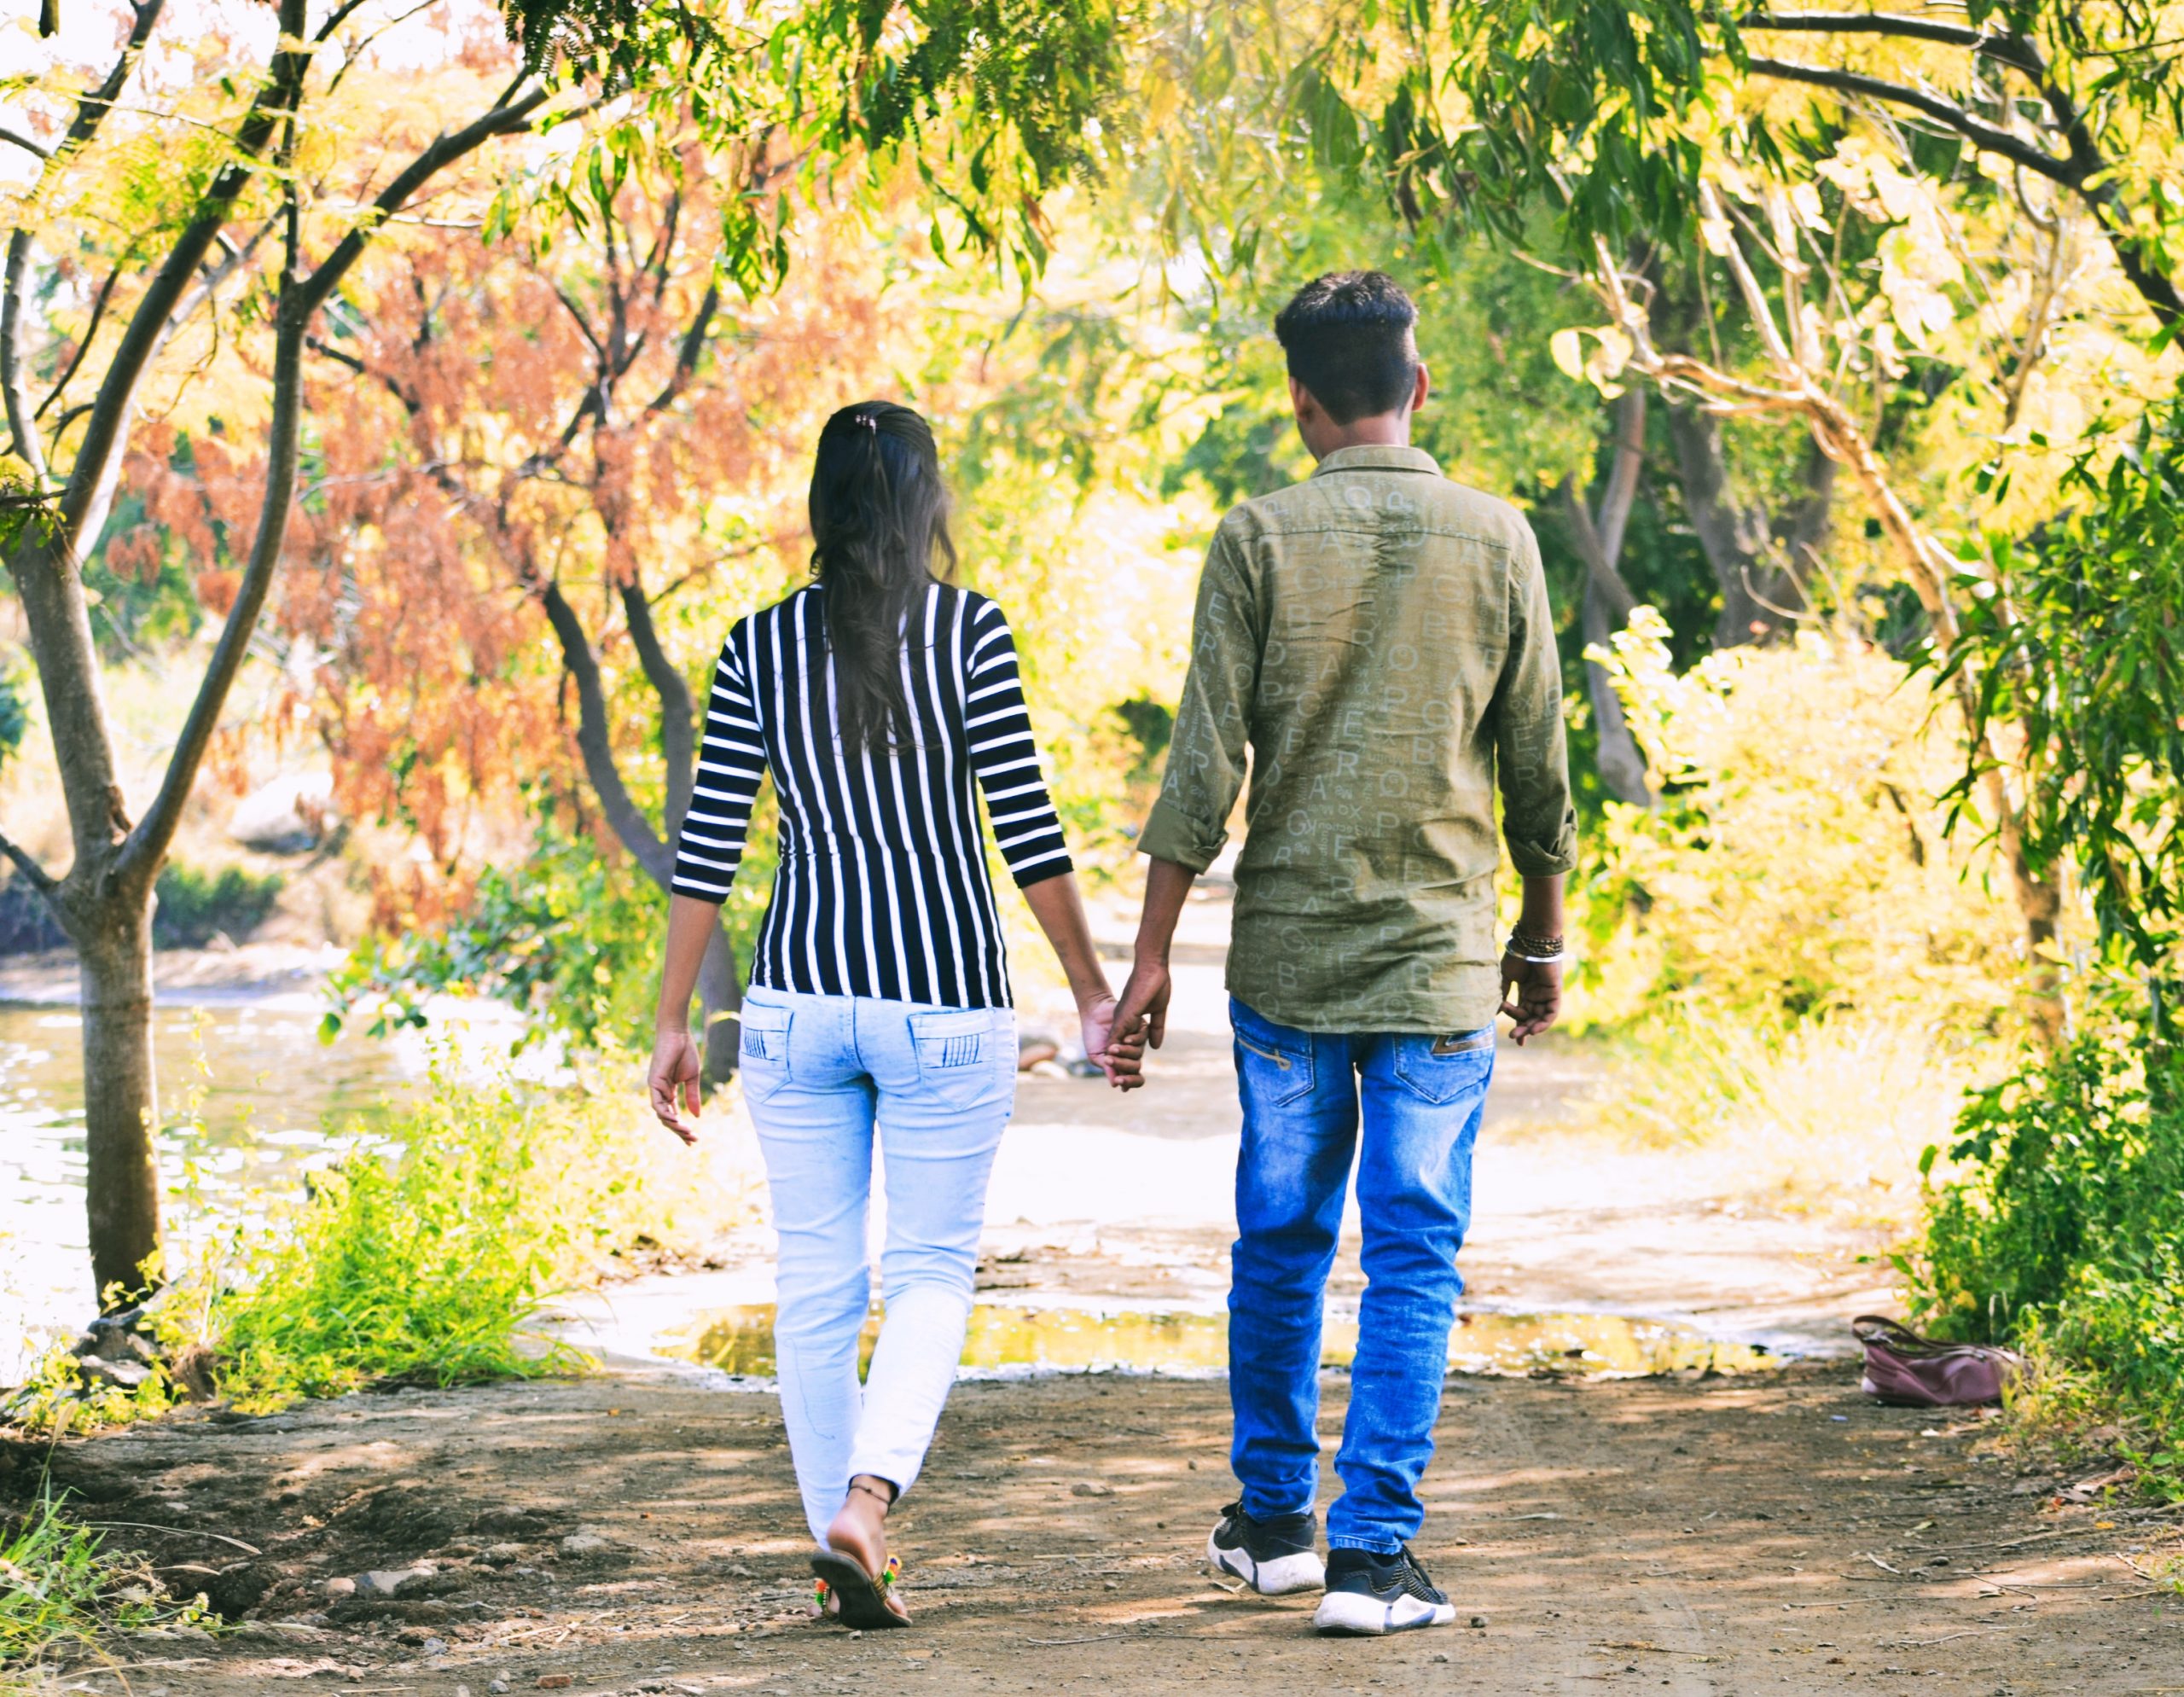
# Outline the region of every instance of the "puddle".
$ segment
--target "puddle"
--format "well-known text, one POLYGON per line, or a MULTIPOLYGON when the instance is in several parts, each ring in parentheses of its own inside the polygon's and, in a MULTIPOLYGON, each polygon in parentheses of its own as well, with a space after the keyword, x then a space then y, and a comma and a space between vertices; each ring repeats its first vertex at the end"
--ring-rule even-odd
MULTIPOLYGON (((1604 1377, 1640 1376, 1687 1370, 1738 1373, 1777 1366, 1783 1357, 1757 1346, 1717 1341, 1685 1326, 1614 1315, 1466 1313, 1460 1314, 1450 1340, 1449 1368, 1461 1373, 1515 1374, 1554 1372, 1604 1377)), ((1227 1367, 1227 1316, 1184 1312, 980 1305, 972 1311, 961 1365, 968 1374, 1118 1369, 1186 1374, 1218 1373, 1227 1367)), ((770 1378, 775 1371, 772 1304, 735 1306, 702 1312, 654 1345, 659 1354, 743 1376, 770 1378)), ((1350 1366, 1356 1342, 1356 1321, 1330 1315, 1323 1333, 1322 1366, 1350 1366)), ((876 1308, 863 1328, 859 1366, 868 1366, 880 1320, 876 1308)))

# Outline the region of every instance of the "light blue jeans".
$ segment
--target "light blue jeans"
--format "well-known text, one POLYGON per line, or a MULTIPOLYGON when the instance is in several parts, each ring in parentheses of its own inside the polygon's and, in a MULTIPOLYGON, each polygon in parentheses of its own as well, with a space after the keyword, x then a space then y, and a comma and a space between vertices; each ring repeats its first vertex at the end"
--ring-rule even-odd
POLYGON ((1439 1038, 1407 1034, 1316 1034, 1279 1025, 1232 998, 1231 1012, 1243 1115, 1230 1301, 1229 1375, 1234 1425, 1232 1459, 1247 1514, 1272 1519, 1311 1509, 1317 1487, 1319 1378, 1324 1290, 1334 1258, 1354 1151, 1356 1154, 1364 1289, 1343 1438, 1334 1467, 1345 1488, 1327 1513, 1328 1546, 1392 1554, 1418 1534, 1424 1515, 1416 1489, 1432 1455, 1456 1300, 1464 1287, 1455 1263, 1469 1223, 1472 1154, 1496 1056, 1492 1027, 1439 1038))
POLYGON ((872 998, 800 994, 753 987, 741 1008, 743 1090, 766 1164, 779 1241, 775 1352, 783 1415, 808 1523, 822 1543, 855 1475, 874 1474, 907 1493, 918 1473, 962 1353, 990 1166, 1014 1105, 1018 1054, 1010 1008, 945 1009, 872 998), (864 1386, 858 1383, 859 1338, 871 1299, 866 1234, 876 1127, 884 1157, 886 1224, 881 1264, 886 1316, 864 1386))

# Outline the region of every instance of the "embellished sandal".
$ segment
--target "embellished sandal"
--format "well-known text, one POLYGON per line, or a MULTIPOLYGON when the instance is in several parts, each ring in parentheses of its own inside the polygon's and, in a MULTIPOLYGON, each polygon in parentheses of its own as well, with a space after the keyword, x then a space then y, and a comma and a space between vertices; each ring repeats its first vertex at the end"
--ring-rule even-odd
POLYGON ((810 1561, 815 1578, 813 1612, 821 1619, 833 1619, 847 1627, 862 1630, 899 1629, 910 1625, 909 1619, 889 1606, 888 1602, 902 1572, 899 1558, 891 1554, 876 1580, 853 1556, 830 1550, 815 1551, 810 1561))

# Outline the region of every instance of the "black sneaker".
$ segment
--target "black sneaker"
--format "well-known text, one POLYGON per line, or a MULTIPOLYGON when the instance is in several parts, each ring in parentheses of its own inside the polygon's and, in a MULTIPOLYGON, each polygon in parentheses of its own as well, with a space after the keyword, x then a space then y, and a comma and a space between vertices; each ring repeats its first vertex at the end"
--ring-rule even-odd
POLYGON ((1324 1634, 1376 1636, 1396 1631, 1453 1624, 1456 1613, 1443 1592, 1435 1587, 1407 1546, 1392 1556, 1341 1547, 1331 1551, 1327 1566, 1326 1594, 1314 1617, 1315 1628, 1324 1634))
POLYGON ((1208 1540, 1207 1559, 1214 1566, 1240 1578, 1261 1595, 1275 1595, 1320 1588, 1325 1581, 1325 1567, 1316 1549, 1317 1516, 1310 1511, 1276 1519, 1258 1520, 1244 1514, 1240 1502, 1228 1505, 1208 1540))

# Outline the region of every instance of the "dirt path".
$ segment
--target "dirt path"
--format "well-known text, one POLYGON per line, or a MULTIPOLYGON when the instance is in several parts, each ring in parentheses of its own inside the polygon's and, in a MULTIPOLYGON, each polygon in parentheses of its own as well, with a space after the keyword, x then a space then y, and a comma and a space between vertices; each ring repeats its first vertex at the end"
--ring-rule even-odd
MULTIPOLYGON (((919 1630, 859 1637, 804 1619, 803 1549, 774 1398, 618 1379, 358 1397, 254 1421, 195 1415, 64 1448, 53 1467, 97 1519, 175 1529, 113 1535, 212 1568, 230 1595, 270 1586, 241 1632, 217 1642, 138 1640, 124 1670, 71 1669, 69 1688, 122 1697, 243 1697, 308 1678, 316 1689, 446 1697, 562 1688, 591 1694, 1107 1691, 1582 1692, 1606 1684, 1687 1693, 2154 1694, 2184 1688, 2184 1605, 2135 1575, 2124 1556, 2175 1531, 2115 1508, 2069 1502, 1972 1453, 1980 1424, 1872 1407, 1841 1365, 1817 1363, 1745 1380, 1452 1380, 1420 1550, 1472 1624, 1374 1642, 1320 1641, 1308 1632, 1310 1600, 1263 1601, 1217 1585, 1199 1560, 1206 1529, 1227 1496, 1225 1394, 1218 1383, 1101 1375, 962 1385, 897 1530, 919 1630), (327 1602, 325 1581, 425 1561, 439 1570, 392 1601, 327 1602), (262 1550, 252 1562, 212 1534, 262 1550)), ((1345 1383, 1328 1377, 1325 1429, 1338 1428, 1345 1383)), ((14 1489, 29 1485, 36 1458, 16 1454, 14 1489)))
MULTIPOLYGON (((1227 1393, 1218 1380, 1083 1374, 961 1384, 924 1479, 897 1523, 919 1630, 856 1637, 806 1619, 804 1541, 775 1398, 657 1370, 612 1371, 584 1381, 360 1396, 255 1421, 199 1413, 61 1448, 52 1472, 100 1520, 236 1612, 232 1636, 136 1641, 122 1668, 73 1667, 66 1684, 96 1697, 264 1697, 294 1678, 359 1697, 489 1697, 566 1689, 572 1697, 925 1691, 1584 1692, 1608 1683, 1687 1693, 2184 1694, 2184 1601, 2134 1570, 2177 1552, 2177 1526, 1973 1456, 1982 1422, 1873 1407, 1845 1362, 1811 1361, 1745 1378, 1451 1378, 1420 1551, 1473 1624, 1368 1644, 1314 1639, 1308 1601, 1262 1601, 1216 1584, 1201 1560, 1206 1530, 1229 1495, 1227 1393), (422 1565, 390 1598, 330 1595, 327 1583, 422 1565)), ((1478 1170, 1468 1304, 1508 1311, 1600 1309, 1692 1320, 1712 1334, 1839 1347, 1844 1316, 1885 1300, 1856 1227, 1740 1206, 1704 1159, 1619 1149, 1583 1135, 1573 1107, 1599 1067, 1553 1045, 1504 1053, 1478 1170)), ((1218 908, 1207 908, 1180 954, 1174 1037, 1137 1097, 1063 1078, 1027 1079, 995 1180, 980 1299, 1216 1310, 1224 1291, 1237 1118, 1219 989, 1218 908)), ((708 1307, 770 1299, 764 1212, 713 1249, 718 1270, 624 1285, 578 1317, 625 1363, 708 1307)), ((0 1448, 0 1501, 29 1495, 45 1457, 0 1448)), ((1329 1373, 1323 1428, 1332 1453, 1347 1380, 1329 1373)), ((1354 1235, 1333 1282, 1336 1311, 1357 1291, 1354 1235)), ((730 1159, 748 1132, 730 1106, 712 1122, 730 1159)))

